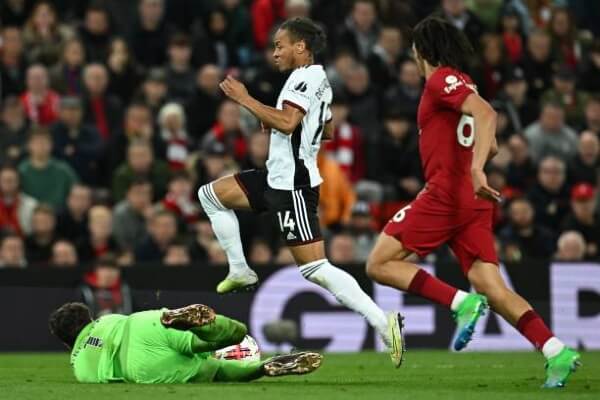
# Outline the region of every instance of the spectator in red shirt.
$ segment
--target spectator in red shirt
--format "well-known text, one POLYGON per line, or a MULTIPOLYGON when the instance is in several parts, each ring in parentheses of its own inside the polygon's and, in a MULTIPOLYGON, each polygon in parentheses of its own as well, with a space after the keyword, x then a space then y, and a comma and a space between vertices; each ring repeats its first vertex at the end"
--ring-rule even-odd
POLYGON ((191 144, 187 131, 185 114, 183 108, 179 103, 171 102, 162 107, 158 115, 158 120, 162 139, 166 146, 166 157, 171 170, 180 170, 184 168, 188 157, 191 144))
POLYGON ((285 18, 285 4, 284 0, 254 0, 251 6, 253 32, 255 47, 259 50, 264 49, 267 45, 271 31, 276 22, 285 18))
POLYGON ((240 109, 238 105, 231 101, 227 100, 220 105, 217 116, 217 120, 210 130, 206 133, 202 143, 202 148, 209 148, 213 142, 219 142, 224 144, 227 153, 233 155, 236 161, 242 161, 246 155, 247 149, 247 145, 245 136, 240 124, 240 109))
POLYGON ((0 230, 7 230, 19 235, 25 235, 31 233, 31 223, 34 209, 37 205, 37 201, 33 198, 19 191, 19 175, 17 169, 11 166, 6 165, 0 168, 0 230))
POLYGON ((350 181, 354 183, 364 178, 366 170, 362 135, 359 127, 348 121, 348 117, 350 110, 346 99, 342 94, 334 96, 331 108, 333 123, 335 128, 332 140, 325 142, 325 151, 334 159, 335 159, 350 181))
POLYGON ((43 126, 47 126, 58 120, 60 98, 58 94, 49 88, 49 81, 47 68, 40 64, 34 64, 28 68, 26 76, 26 90, 20 97, 27 116, 32 123, 38 124, 43 126))
POLYGON ((524 42, 523 39, 521 23, 518 12, 513 7, 508 7, 502 16, 500 21, 503 44, 510 62, 514 64, 518 63, 521 59, 523 55, 524 42))
POLYGON ((181 171, 174 174, 169 183, 167 195, 162 199, 161 204, 163 208, 172 212, 179 218, 179 222, 184 225, 190 224, 195 222, 198 220, 200 212, 197 201, 193 201, 192 194, 193 190, 192 181, 189 175, 185 171, 181 171))

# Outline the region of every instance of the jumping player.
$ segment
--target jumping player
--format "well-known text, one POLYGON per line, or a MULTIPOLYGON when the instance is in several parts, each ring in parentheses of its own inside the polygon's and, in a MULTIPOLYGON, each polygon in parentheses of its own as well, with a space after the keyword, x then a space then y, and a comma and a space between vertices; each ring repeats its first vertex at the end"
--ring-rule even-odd
POLYGON ((580 355, 557 339, 527 301, 506 286, 499 272, 492 228, 493 203, 500 201, 499 193, 489 186, 483 169, 487 160, 495 154, 497 145, 495 140, 496 114, 489 104, 479 96, 469 76, 461 71, 461 62, 471 56, 471 48, 462 32, 443 20, 428 17, 416 26, 413 33, 413 50, 415 59, 426 82, 418 110, 419 146, 426 182, 426 186, 413 202, 400 210, 387 224, 372 251, 367 263, 367 274, 376 282, 421 296, 451 309, 458 324, 458 332, 453 344, 456 351, 464 348, 470 340, 476 323, 488 306, 487 300, 493 309, 519 330, 547 358, 545 387, 561 387, 579 363, 580 355), (469 294, 452 287, 432 276, 406 259, 413 253, 422 257, 445 243, 449 244, 471 284, 479 294, 469 294))
POLYGON ((105 315, 96 320, 92 320, 89 309, 83 303, 66 303, 50 315, 49 324, 51 332, 71 349, 71 363, 77 381, 88 383, 128 382, 133 383, 187 383, 219 381, 224 382, 240 382, 253 380, 265 376, 275 376, 310 373, 320 366, 322 357, 318 353, 304 352, 274 357, 265 361, 218 360, 211 356, 213 351, 241 342, 247 331, 244 324, 215 313, 210 307, 197 304, 174 310, 163 309, 140 312, 128 316, 116 314, 105 315))
POLYGON ((323 287, 333 294, 340 303, 362 315, 376 330, 390 350, 392 360, 397 367, 401 364, 403 351, 401 321, 396 313, 385 314, 363 291, 352 276, 331 264, 326 258, 318 220, 319 185, 322 181, 316 160, 321 141, 333 132, 330 107, 332 99, 332 91, 322 65, 314 64, 314 55, 325 47, 325 35, 321 28, 309 19, 295 18, 284 22, 274 36, 274 59, 280 71, 292 71, 280 94, 275 108, 264 105, 249 95, 243 84, 229 76, 219 85, 225 94, 255 115, 270 132, 270 148, 265 170, 252 170, 219 179, 201 187, 198 192, 199 199, 212 224, 216 236, 227 255, 230 270, 228 276, 217 287, 217 293, 228 293, 247 289, 257 284, 258 279, 255 273, 248 265, 242 249, 238 221, 233 210, 252 210, 257 213, 269 212, 280 229, 282 237, 290 249, 303 277, 323 287))

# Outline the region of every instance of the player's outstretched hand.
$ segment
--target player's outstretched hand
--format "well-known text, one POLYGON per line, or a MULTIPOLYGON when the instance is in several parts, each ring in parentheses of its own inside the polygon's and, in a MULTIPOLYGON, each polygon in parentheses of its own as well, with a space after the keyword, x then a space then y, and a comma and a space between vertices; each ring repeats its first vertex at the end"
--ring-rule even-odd
POLYGON ((222 91, 232 100, 239 103, 244 99, 244 97, 248 96, 248 92, 246 88, 243 83, 234 78, 229 74, 219 85, 222 91))
POLYGON ((474 191, 476 196, 483 199, 494 202, 501 202, 502 199, 499 192, 489 186, 487 182, 487 178, 485 174, 482 170, 472 170, 472 178, 474 191))

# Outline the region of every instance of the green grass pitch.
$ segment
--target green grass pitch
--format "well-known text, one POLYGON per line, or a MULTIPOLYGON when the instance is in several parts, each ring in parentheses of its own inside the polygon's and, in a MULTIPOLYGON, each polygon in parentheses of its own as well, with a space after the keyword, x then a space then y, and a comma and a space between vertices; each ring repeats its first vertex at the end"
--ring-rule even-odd
POLYGON ((0 354, 0 399, 21 400, 83 400, 216 399, 221 400, 232 399, 253 400, 312 399, 327 400, 348 399, 375 400, 386 399, 434 400, 469 399, 501 400, 522 399, 600 399, 600 352, 583 353, 583 367, 573 375, 568 388, 550 391, 539 389, 543 379, 543 358, 537 353, 451 353, 444 351, 408 351, 404 366, 397 370, 392 367, 386 354, 369 353, 347 354, 326 354, 322 367, 313 374, 298 377, 266 378, 251 383, 186 385, 148 385, 114 384, 99 385, 77 384, 71 374, 67 354, 0 354))

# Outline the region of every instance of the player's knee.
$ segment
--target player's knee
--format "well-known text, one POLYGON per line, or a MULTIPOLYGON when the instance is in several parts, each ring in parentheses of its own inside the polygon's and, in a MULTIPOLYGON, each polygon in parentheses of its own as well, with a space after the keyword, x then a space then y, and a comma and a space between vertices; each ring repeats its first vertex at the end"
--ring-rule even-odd
POLYGON ((383 264, 370 255, 366 263, 366 273, 369 278, 374 281, 378 282, 379 280, 383 264))
POLYGON ((198 198, 206 214, 210 215, 215 212, 224 209, 214 190, 212 183, 208 183, 200 187, 198 191, 198 198))

